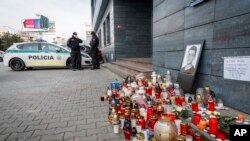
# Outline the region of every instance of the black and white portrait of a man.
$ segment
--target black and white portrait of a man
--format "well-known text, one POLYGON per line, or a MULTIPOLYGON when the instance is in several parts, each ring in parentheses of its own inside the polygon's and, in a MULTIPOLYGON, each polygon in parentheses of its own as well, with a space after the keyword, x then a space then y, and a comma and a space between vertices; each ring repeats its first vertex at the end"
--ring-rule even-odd
POLYGON ((196 45, 188 45, 186 48, 186 49, 183 61, 181 68, 181 70, 180 70, 182 73, 193 74, 195 71, 197 64, 199 53, 201 46, 202 45, 198 44, 196 45))

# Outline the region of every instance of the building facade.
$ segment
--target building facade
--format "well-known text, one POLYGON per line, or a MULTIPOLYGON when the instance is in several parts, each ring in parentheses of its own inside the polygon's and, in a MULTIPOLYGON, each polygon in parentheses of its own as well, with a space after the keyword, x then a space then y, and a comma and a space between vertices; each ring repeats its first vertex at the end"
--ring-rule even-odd
POLYGON ((151 21, 152 17, 152 0, 91 0, 92 14, 92 23, 93 29, 97 34, 99 38, 100 42, 99 49, 100 47, 105 55, 106 61, 113 61, 118 58, 128 58, 151 57, 152 51, 151 33, 152 27, 151 21))
POLYGON ((92 36, 91 35, 92 27, 90 23, 84 23, 84 40, 86 41, 86 45, 87 43, 88 45, 91 40, 92 36))
POLYGON ((203 3, 194 7, 190 6, 190 2, 195 0, 154 0, 153 9, 153 64, 154 70, 158 73, 165 73, 169 69, 173 76, 174 80, 177 80, 183 57, 185 48, 188 44, 205 40, 205 44, 202 52, 198 69, 194 84, 193 91, 195 93, 196 88, 203 87, 206 85, 210 86, 218 98, 222 98, 225 105, 238 109, 249 114, 250 112, 250 82, 224 79, 223 76, 223 58, 230 56, 250 56, 250 0, 244 0, 239 1, 231 0, 207 0, 203 3))
POLYGON ((250 81, 244 81, 224 79, 223 75, 224 67, 224 57, 241 56, 250 56, 250 0, 244 0, 239 1, 233 0, 125 0, 92 0, 92 21, 93 29, 97 32, 101 42, 99 47, 106 53, 108 60, 112 60, 116 58, 143 57, 152 57, 153 70, 160 74, 165 74, 169 69, 175 83, 179 74, 186 46, 195 43, 205 41, 198 66, 197 72, 192 90, 192 93, 195 93, 196 89, 208 85, 215 93, 217 98, 221 98, 226 106, 232 107, 250 114, 250 81))

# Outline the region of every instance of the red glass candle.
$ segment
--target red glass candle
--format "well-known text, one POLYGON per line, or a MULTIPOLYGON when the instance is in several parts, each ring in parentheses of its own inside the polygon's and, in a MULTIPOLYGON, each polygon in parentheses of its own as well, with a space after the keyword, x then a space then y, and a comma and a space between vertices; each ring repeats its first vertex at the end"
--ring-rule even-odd
POLYGON ((180 129, 181 135, 185 135, 187 133, 188 129, 188 123, 186 122, 182 122, 180 125, 180 129))
POLYGON ((221 139, 223 141, 226 139, 226 133, 221 131, 220 130, 217 134, 217 138, 221 139))
POLYGON ((145 82, 146 84, 145 79, 142 79, 141 81, 144 86, 145 86, 145 82))
POLYGON ((194 141, 202 141, 202 138, 201 134, 197 133, 195 133, 194 137, 194 141))
POLYGON ((126 129, 124 131, 124 136, 126 140, 130 140, 131 138, 131 131, 126 129))
POLYGON ((121 111, 121 105, 119 104, 118 103, 115 107, 116 112, 117 111, 121 111))
POLYGON ((192 102, 192 107, 191 105, 192 108, 193 113, 194 112, 198 112, 198 103, 196 102, 192 102))
POLYGON ((145 129, 146 125, 146 122, 144 118, 142 117, 140 117, 140 120, 139 118, 138 123, 141 128, 141 129, 145 129))
POLYGON ((154 129, 154 126, 158 119, 157 120, 157 115, 153 114, 150 116, 150 118, 148 123, 148 127, 151 129, 154 129))
POLYGON ((185 105, 185 101, 184 97, 180 97, 180 106, 181 106, 185 105))
POLYGON ((152 95, 152 88, 150 87, 146 87, 145 90, 146 94, 151 95, 152 95))
POLYGON ((218 128, 218 122, 217 118, 210 118, 209 121, 209 133, 215 135, 217 134, 218 128))
POLYGON ((152 106, 151 108, 150 106, 147 110, 147 120, 149 120, 150 116, 154 113, 153 110, 152 106))
POLYGON ((198 125, 201 119, 201 115, 199 114, 194 114, 193 123, 194 125, 198 125))
POLYGON ((213 101, 208 101, 208 110, 210 111, 214 111, 215 109, 215 105, 213 101))
POLYGON ((194 139, 194 133, 196 132, 192 129, 188 129, 187 134, 193 137, 194 139))
POLYGON ((126 110, 123 106, 121 109, 121 113, 124 115, 126 110))
POLYGON ((175 104, 178 105, 179 105, 179 97, 177 95, 175 98, 175 104))

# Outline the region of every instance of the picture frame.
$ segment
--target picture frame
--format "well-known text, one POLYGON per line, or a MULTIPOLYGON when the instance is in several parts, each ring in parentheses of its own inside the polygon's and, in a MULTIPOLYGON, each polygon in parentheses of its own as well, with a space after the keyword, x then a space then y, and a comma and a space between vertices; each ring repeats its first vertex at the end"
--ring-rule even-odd
POLYGON ((185 93, 186 92, 190 93, 192 89, 194 80, 195 78, 198 67, 199 62, 200 58, 203 48, 205 41, 203 40, 201 41, 190 43, 186 45, 182 61, 180 68, 180 69, 177 81, 183 89, 185 93))

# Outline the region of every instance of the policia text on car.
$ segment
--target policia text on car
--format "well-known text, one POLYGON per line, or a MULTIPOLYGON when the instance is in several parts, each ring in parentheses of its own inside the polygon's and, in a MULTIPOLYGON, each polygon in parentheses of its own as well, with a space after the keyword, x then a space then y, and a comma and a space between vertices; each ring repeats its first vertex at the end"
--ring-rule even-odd
POLYGON ((33 59, 34 60, 54 60, 54 57, 52 56, 35 56, 29 55, 28 58, 29 60, 33 59))

